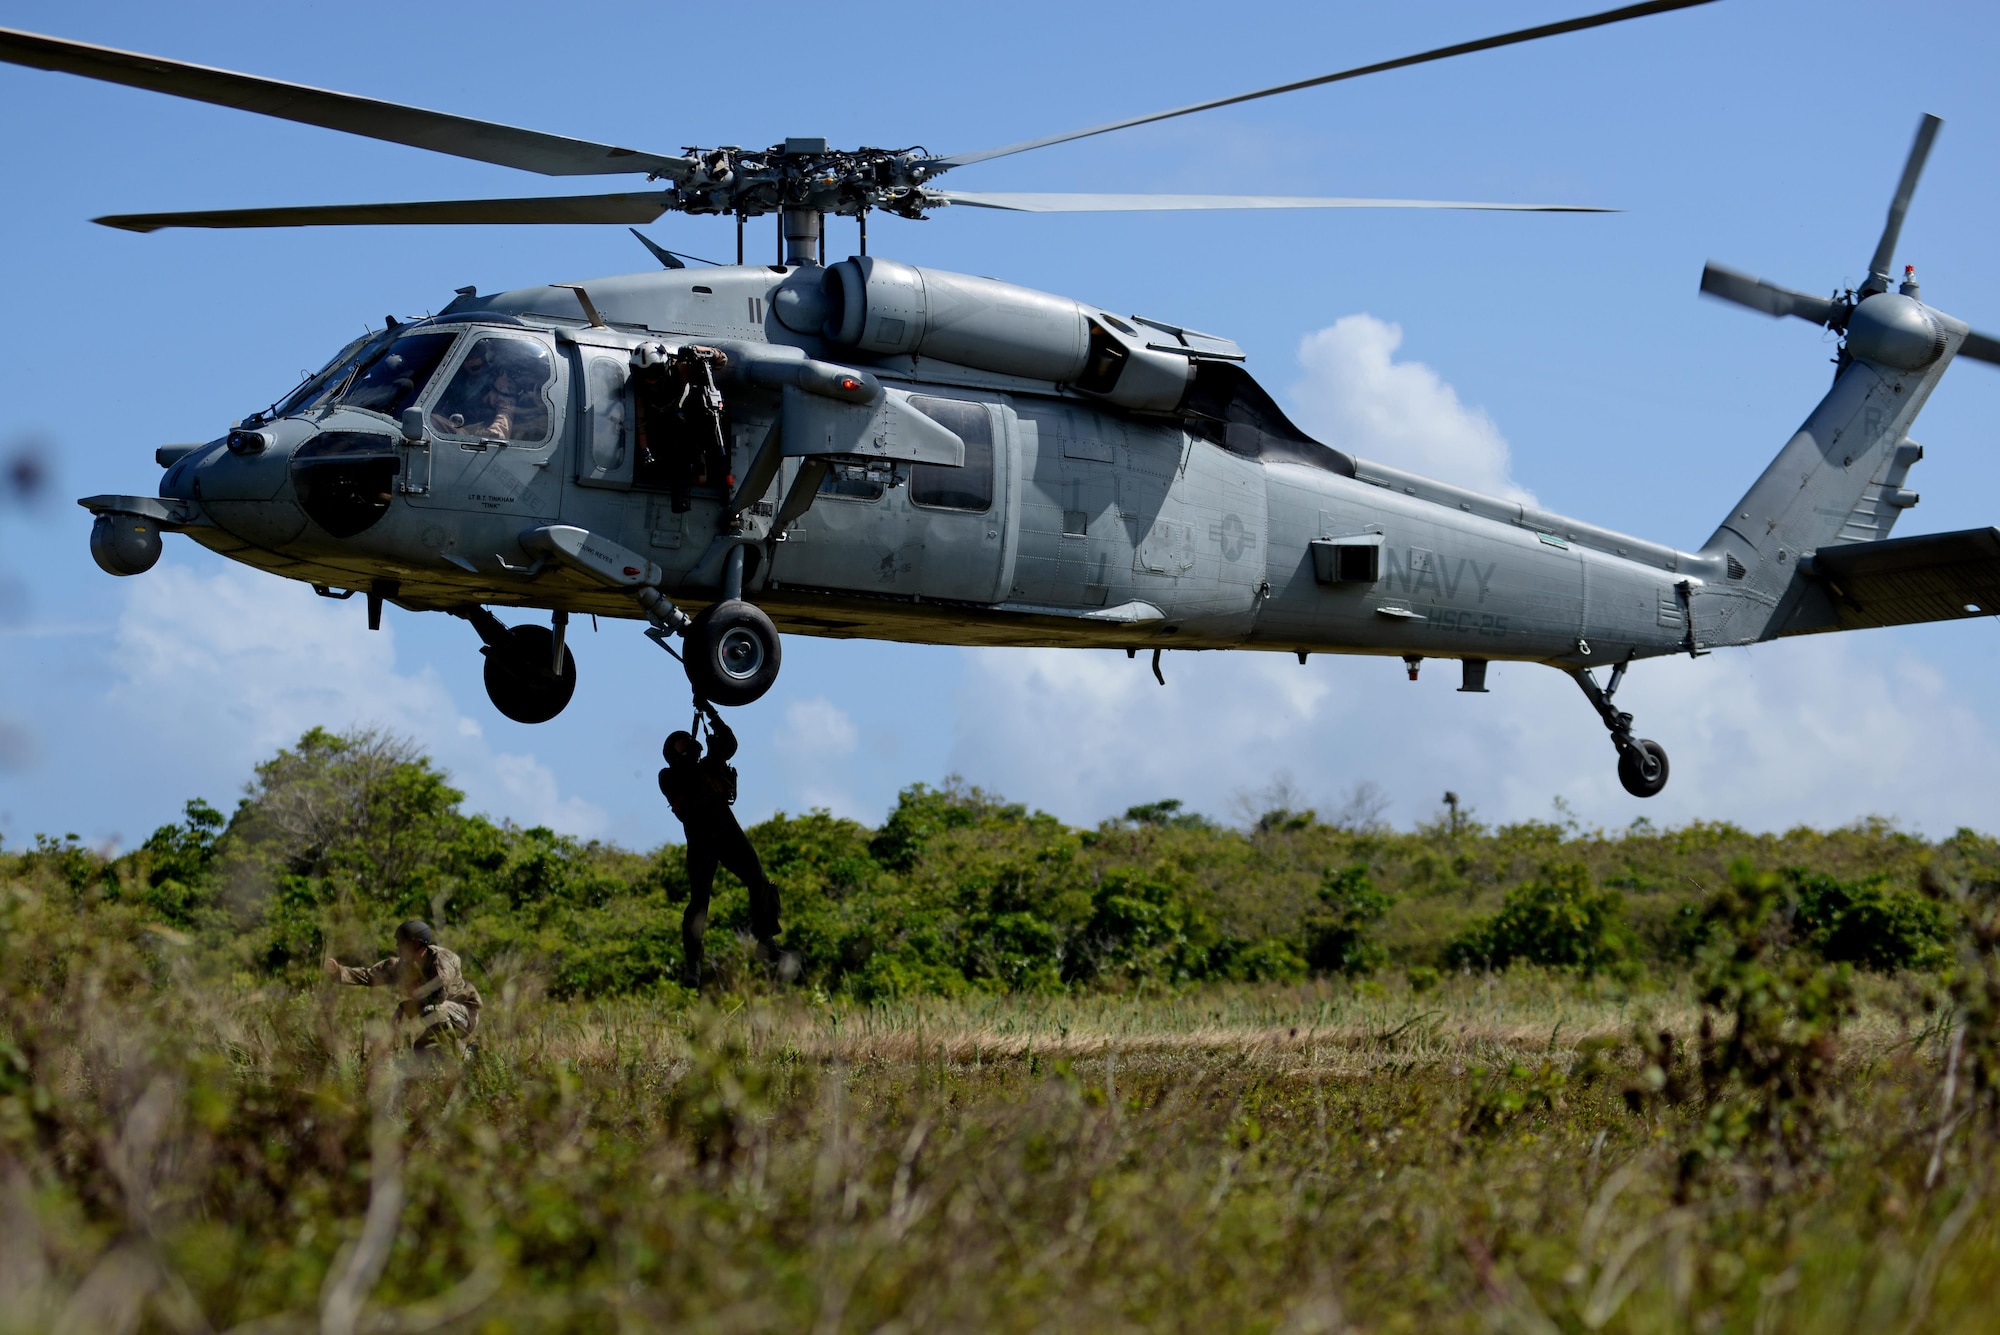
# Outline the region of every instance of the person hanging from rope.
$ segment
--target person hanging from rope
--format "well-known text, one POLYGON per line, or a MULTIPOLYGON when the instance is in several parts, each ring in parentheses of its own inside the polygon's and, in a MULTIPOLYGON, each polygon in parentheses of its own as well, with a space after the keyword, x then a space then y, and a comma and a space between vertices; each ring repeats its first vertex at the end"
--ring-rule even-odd
POLYGON ((748 888, 752 931, 757 941, 757 955, 784 981, 791 981, 798 973, 798 957, 779 946, 779 895, 730 807, 736 799, 737 773, 728 763, 738 749, 737 739, 711 703, 696 697, 694 728, 700 728, 705 717, 710 739, 706 753, 693 731, 676 731, 667 738, 662 751, 667 764, 658 773, 659 788, 683 826, 690 895, 682 926, 684 949, 682 983, 692 989, 699 989, 713 878, 718 865, 734 873, 748 888))

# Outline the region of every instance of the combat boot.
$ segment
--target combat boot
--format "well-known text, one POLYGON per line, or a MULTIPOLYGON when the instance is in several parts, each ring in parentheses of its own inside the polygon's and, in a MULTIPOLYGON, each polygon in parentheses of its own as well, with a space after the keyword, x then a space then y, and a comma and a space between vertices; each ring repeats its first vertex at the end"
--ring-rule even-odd
POLYGON ((789 984, 795 982, 800 975, 802 967, 800 959, 796 952, 786 950, 779 946, 773 938, 761 938, 757 941, 755 956, 780 983, 789 984))

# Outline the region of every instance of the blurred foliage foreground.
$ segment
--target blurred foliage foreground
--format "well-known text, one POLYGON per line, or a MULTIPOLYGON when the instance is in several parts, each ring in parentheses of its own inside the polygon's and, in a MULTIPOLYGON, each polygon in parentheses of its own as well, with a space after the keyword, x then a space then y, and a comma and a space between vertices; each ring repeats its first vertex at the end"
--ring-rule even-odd
POLYGON ((911 789, 878 832, 818 815, 759 826, 809 984, 780 991, 734 961, 718 1004, 664 984, 677 872, 672 849, 644 857, 461 816, 444 778, 390 738, 312 734, 265 766, 232 818, 203 805, 118 860, 52 839, 0 861, 0 1331, 816 1330, 1990 1330, 2000 1225, 2000 849, 1966 831, 1935 845, 1880 827, 1757 838, 1722 826, 1607 834, 1459 821, 1403 833, 1281 810, 1229 831, 1161 804, 1084 833, 972 791, 911 789), (387 924, 422 910, 489 997, 476 1056, 418 1062, 385 1023, 386 997, 307 981, 322 944, 384 947, 387 924))

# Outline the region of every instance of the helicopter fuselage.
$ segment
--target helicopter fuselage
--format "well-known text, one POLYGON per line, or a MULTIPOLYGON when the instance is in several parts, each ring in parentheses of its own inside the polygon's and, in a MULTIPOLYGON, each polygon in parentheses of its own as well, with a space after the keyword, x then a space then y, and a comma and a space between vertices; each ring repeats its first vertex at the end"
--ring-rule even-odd
POLYGON ((658 564, 662 593, 697 605, 719 597, 729 548, 750 548, 746 592, 787 632, 929 643, 1194 649, 1245 648, 1590 665, 1689 650, 1691 593, 1712 560, 1301 443, 1258 458, 1227 421, 1198 431, 1177 411, 1133 411, 1074 386, 907 354, 862 356, 787 327, 774 310, 788 284, 825 281, 813 270, 740 266, 654 273, 458 300, 435 318, 383 332, 427 361, 402 394, 311 391, 172 462, 159 491, 183 521, 166 523, 227 557, 328 591, 364 590, 413 610, 482 605, 639 617, 631 597, 547 562, 521 539, 552 524, 584 529, 658 564), (774 536, 771 518, 814 456, 795 441, 763 494, 722 523, 734 487, 787 416, 846 406, 738 376, 725 377, 727 474, 673 489, 647 477, 630 368, 640 347, 719 347, 740 370, 765 348, 864 367, 884 397, 946 419, 970 451, 957 465, 821 454, 824 476, 805 511, 774 536), (543 371, 541 418, 497 432, 452 424, 447 402, 479 351, 515 344, 543 371))

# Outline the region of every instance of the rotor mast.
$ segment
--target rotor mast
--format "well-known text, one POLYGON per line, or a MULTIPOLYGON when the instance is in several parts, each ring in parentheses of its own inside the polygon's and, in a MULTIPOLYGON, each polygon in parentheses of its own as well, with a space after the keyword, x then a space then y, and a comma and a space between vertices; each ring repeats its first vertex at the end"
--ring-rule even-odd
POLYGON ((822 264, 824 259, 824 214, 810 208, 786 207, 779 213, 783 255, 782 262, 786 267, 802 267, 822 264))

